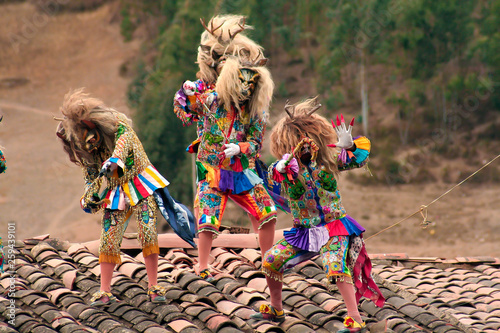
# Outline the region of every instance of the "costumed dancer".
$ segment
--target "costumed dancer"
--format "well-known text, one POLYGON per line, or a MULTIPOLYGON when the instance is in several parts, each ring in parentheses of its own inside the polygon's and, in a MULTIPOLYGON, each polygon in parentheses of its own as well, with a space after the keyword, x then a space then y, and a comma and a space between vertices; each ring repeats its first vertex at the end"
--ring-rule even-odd
MULTIPOLYGON (((185 81, 182 88, 178 91, 174 99, 174 111, 185 125, 197 124, 198 139, 193 142, 188 148, 188 152, 197 153, 201 138, 206 129, 206 124, 203 120, 205 116, 199 113, 199 99, 202 94, 213 93, 220 74, 228 58, 237 58, 242 62, 251 63, 260 67, 264 66, 267 61, 263 54, 263 48, 245 35, 244 30, 253 28, 245 24, 245 17, 240 15, 219 15, 212 18, 207 25, 201 20, 205 30, 202 34, 198 49, 197 62, 199 66, 199 70, 197 74, 198 80, 194 82, 190 81, 185 81)), ((259 244, 263 254, 273 245, 274 223, 269 224, 264 229, 260 228, 261 223, 254 215, 248 213, 254 230, 259 233, 259 244)), ((261 142, 255 146, 256 150, 253 154, 253 158, 249 166, 249 169, 261 171, 261 163, 258 157, 261 146, 261 142)), ((270 191, 268 193, 281 209, 287 209, 284 199, 270 191)), ((201 271, 200 275, 211 282, 212 278, 206 265, 201 264, 200 267, 206 266, 201 271)), ((259 136, 263 137, 266 117, 265 113, 268 109, 268 104, 260 116, 264 121, 259 136)), ((194 210, 198 220, 200 218, 199 207, 199 198, 196 194, 194 210)), ((200 263, 206 261, 200 257, 200 263)))
MULTIPOLYGON (((82 167, 85 183, 85 190, 81 202, 82 209, 88 213, 102 212, 99 260, 101 271, 101 290, 92 295, 91 306, 101 306, 116 302, 116 297, 111 294, 111 281, 115 265, 121 264, 120 249, 122 239, 130 218, 134 213, 137 221, 138 237, 142 248, 148 279, 148 294, 151 301, 156 303, 165 301, 165 288, 157 284, 158 255, 159 251, 156 214, 159 203, 166 218, 170 223, 168 214, 163 211, 173 211, 170 206, 164 207, 168 202, 166 187, 169 183, 151 164, 138 137, 132 128, 130 120, 124 114, 106 106, 101 100, 91 97, 81 89, 69 93, 65 96, 61 111, 64 117, 55 120, 61 121, 56 133, 63 143, 63 148, 69 156, 70 161, 82 167), (98 193, 105 178, 108 184, 101 194, 98 193)), ((171 205, 177 207, 176 203, 171 205)))
POLYGON ((361 296, 369 297, 379 307, 383 306, 385 300, 371 277, 371 264, 362 239, 363 227, 347 214, 342 204, 336 178, 340 171, 361 167, 366 163, 370 149, 370 141, 365 137, 359 137, 353 140, 351 133, 353 121, 347 129, 343 117, 331 127, 326 119, 313 113, 321 106, 313 98, 293 106, 286 104, 285 109, 287 115, 276 124, 271 134, 271 151, 274 157, 282 159, 270 165, 269 174, 288 196, 293 216, 293 229, 284 232, 284 238, 275 244, 263 257, 263 269, 270 289, 271 305, 261 305, 260 312, 250 316, 255 319, 264 319, 280 322, 286 320, 282 303, 282 280, 284 271, 319 254, 329 283, 336 284, 345 302, 348 314, 344 321, 345 329, 338 332, 359 332, 367 328, 359 313, 357 305, 361 296), (336 152, 335 147, 341 148, 340 154, 336 152))
POLYGON ((196 150, 197 184, 199 252, 199 275, 209 281, 214 280, 207 265, 213 239, 217 236, 228 198, 230 198, 252 216, 253 225, 259 235, 259 246, 264 250, 270 248, 273 243, 275 223, 277 214, 275 204, 263 184, 263 180, 255 172, 255 159, 261 148, 266 121, 265 113, 269 108, 274 86, 270 73, 259 59, 254 62, 245 61, 238 57, 227 56, 218 77, 213 91, 209 90, 202 93, 181 91, 177 93, 174 102, 177 114, 182 119, 188 119, 192 122, 196 120, 198 132, 198 141, 196 150))

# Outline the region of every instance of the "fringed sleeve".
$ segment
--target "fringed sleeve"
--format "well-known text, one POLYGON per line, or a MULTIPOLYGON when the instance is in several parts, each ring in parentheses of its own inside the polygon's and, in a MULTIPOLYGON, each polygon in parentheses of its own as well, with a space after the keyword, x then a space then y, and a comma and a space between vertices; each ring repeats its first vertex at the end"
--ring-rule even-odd
POLYGON ((349 170, 362 167, 367 163, 371 148, 371 143, 369 139, 363 136, 361 136, 354 139, 355 150, 351 151, 351 150, 342 149, 338 157, 338 167, 339 171, 349 170))
POLYGON ((81 208, 87 213, 97 213, 103 206, 94 206, 88 205, 93 202, 93 198, 99 198, 99 191, 102 181, 98 179, 99 170, 94 167, 90 166, 83 166, 82 169, 84 175, 85 187, 84 193, 80 201, 81 208))

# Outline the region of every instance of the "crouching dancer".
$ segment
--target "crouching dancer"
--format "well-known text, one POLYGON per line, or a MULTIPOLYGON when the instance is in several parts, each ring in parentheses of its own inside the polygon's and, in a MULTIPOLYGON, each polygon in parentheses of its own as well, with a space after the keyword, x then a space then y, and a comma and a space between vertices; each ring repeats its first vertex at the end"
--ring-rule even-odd
POLYGON ((319 254, 329 283, 336 284, 345 302, 348 314, 344 321, 345 329, 338 331, 344 333, 365 331, 366 327, 362 320, 357 307, 358 302, 361 296, 369 297, 378 306, 384 305, 384 299, 371 276, 371 264, 363 243, 362 233, 366 230, 347 214, 342 204, 336 178, 340 171, 357 168, 365 164, 370 150, 370 142, 365 136, 353 140, 351 133, 352 127, 346 128, 343 118, 332 128, 326 119, 313 113, 322 105, 317 105, 314 98, 293 106, 287 105, 285 109, 288 115, 281 119, 275 126, 271 134, 271 153, 280 160, 270 166, 269 175, 277 182, 288 197, 293 217, 293 229, 284 232, 284 237, 266 252, 263 258, 263 268, 270 291, 271 304, 261 306, 260 312, 251 316, 255 319, 264 319, 280 322, 285 320, 282 302, 283 271, 319 254), (339 152, 336 151, 335 147, 341 148, 339 152))
POLYGON ((153 194, 156 190, 165 188, 169 183, 151 164, 136 134, 131 126, 131 122, 124 114, 106 106, 101 100, 91 97, 81 89, 68 93, 65 97, 61 110, 64 117, 56 120, 60 121, 56 134, 63 143, 63 147, 72 162, 82 167, 85 183, 85 190, 81 202, 82 209, 88 213, 102 212, 101 224, 102 228, 99 251, 99 260, 101 271, 100 291, 92 295, 91 306, 103 306, 118 301, 111 293, 111 281, 115 265, 121 264, 120 249, 122 238, 131 216, 135 213, 139 238, 142 248, 148 279, 148 296, 152 302, 165 302, 165 288, 157 284, 158 255, 159 251, 156 214, 158 207, 153 194), (103 192, 98 194, 104 178, 108 183, 103 192))

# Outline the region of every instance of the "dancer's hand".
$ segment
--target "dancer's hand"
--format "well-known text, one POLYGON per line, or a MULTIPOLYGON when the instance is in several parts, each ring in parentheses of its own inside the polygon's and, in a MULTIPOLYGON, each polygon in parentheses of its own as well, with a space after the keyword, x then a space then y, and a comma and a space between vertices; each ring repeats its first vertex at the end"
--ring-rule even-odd
POLYGON ((117 168, 117 164, 110 161, 106 161, 102 166, 102 167, 99 174, 100 176, 105 175, 109 175, 113 173, 116 169, 117 168))
POLYGON ((341 113, 341 119, 337 115, 336 121, 337 125, 332 119, 332 125, 336 133, 338 138, 338 142, 333 145, 327 145, 330 147, 337 147, 341 148, 346 149, 352 148, 354 144, 351 132, 352 132, 352 128, 354 123, 354 117, 351 121, 348 128, 346 128, 345 121, 343 116, 341 113))
POLYGON ((211 93, 210 92, 206 98, 206 102, 205 104, 210 108, 215 100, 216 100, 217 96, 218 95, 214 92, 211 93))
POLYGON ((240 149, 239 145, 233 143, 229 143, 224 145, 225 150, 224 151, 225 157, 229 158, 233 156, 237 155, 241 153, 241 149, 240 149))
POLYGON ((285 167, 286 169, 286 160, 280 160, 276 165, 276 170, 281 173, 285 173, 286 172, 285 167))
POLYGON ((193 82, 188 80, 184 82, 182 87, 183 91, 186 96, 192 96, 195 94, 196 90, 196 84, 193 82))

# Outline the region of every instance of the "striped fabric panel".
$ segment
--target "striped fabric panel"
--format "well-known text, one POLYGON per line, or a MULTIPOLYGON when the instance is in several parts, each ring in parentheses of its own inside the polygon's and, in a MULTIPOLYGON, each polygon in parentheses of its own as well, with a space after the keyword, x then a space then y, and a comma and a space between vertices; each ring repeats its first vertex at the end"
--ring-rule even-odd
POLYGON ((107 160, 109 161, 116 164, 123 170, 125 167, 125 166, 122 160, 117 157, 112 157, 107 160))
POLYGON ((156 184, 157 188, 163 188, 169 185, 169 183, 153 166, 149 166, 143 173, 143 175, 147 178, 152 180, 149 181, 153 182, 153 179, 156 184))
POLYGON ((149 196, 150 193, 148 191, 144 186, 138 176, 133 180, 134 187, 138 193, 140 195, 141 199, 146 197, 149 196))
POLYGON ((138 202, 152 194, 156 190, 168 186, 169 182, 150 164, 143 172, 133 179, 121 186, 119 186, 113 189, 107 189, 105 192, 106 198, 110 200, 110 204, 105 206, 105 208, 122 210, 126 210, 126 197, 132 206, 135 206, 138 202))

